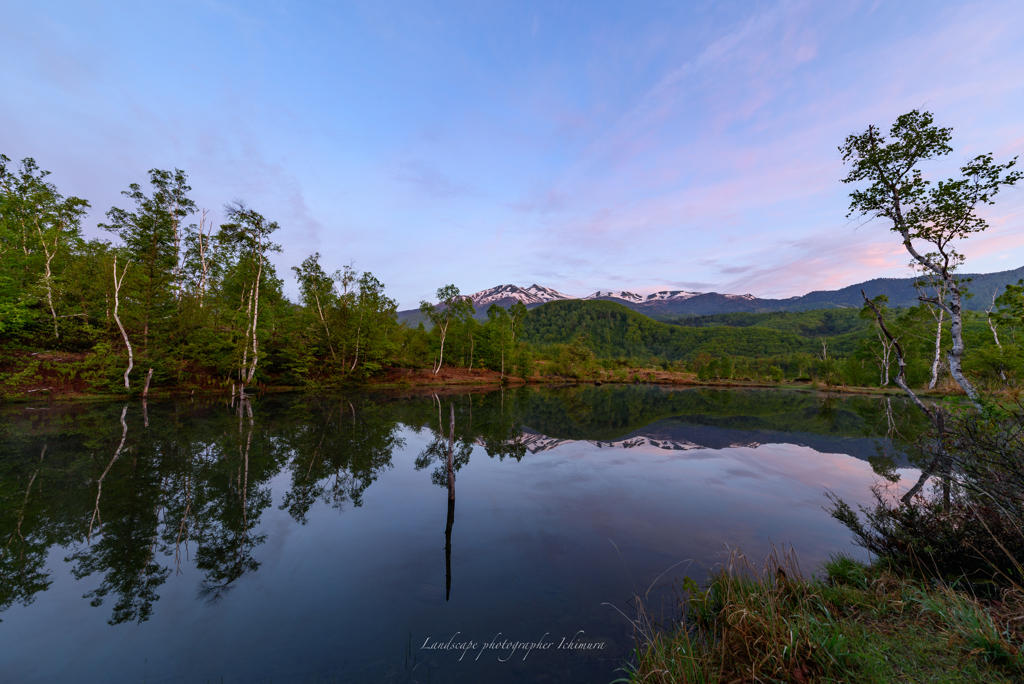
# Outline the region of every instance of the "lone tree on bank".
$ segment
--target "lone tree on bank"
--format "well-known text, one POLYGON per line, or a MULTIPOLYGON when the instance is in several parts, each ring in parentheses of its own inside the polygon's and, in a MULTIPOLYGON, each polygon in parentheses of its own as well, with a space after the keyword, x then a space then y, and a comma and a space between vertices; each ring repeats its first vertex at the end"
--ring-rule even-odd
POLYGON ((965 258, 953 248, 953 242, 985 230, 987 222, 977 214, 978 207, 994 204, 994 198, 1002 186, 1013 186, 1022 176, 1021 172, 1009 170, 1016 165, 1016 157, 1005 164, 996 164, 991 153, 979 155, 960 168, 961 178, 933 183, 923 178, 919 163, 951 152, 950 142, 952 129, 934 126, 932 113, 914 110, 898 117, 890 130, 888 139, 873 125, 863 133, 849 135, 840 149, 844 163, 853 166, 843 183, 870 182, 869 187, 852 191, 848 217, 858 216, 888 219, 914 261, 945 284, 948 302, 938 297, 920 299, 943 309, 950 316, 952 344, 948 357, 950 373, 975 405, 980 408, 979 394, 963 373, 961 365, 964 348, 961 311, 962 286, 953 273, 965 258))
POLYGON ((421 300, 420 309, 421 313, 434 325, 438 328, 440 339, 440 354, 436 365, 433 369, 433 375, 437 374, 441 368, 443 361, 444 344, 449 329, 452 323, 463 320, 471 316, 473 312, 472 300, 468 297, 462 296, 458 287, 452 284, 437 289, 438 307, 421 300))

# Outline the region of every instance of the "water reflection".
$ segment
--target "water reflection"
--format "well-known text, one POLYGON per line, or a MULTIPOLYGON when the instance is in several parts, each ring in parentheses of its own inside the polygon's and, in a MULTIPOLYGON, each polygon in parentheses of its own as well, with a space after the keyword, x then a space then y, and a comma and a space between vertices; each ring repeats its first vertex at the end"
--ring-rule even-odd
MULTIPOLYGON (((385 474, 394 481, 395 458, 413 441, 412 454, 399 462, 410 473, 428 471, 430 482, 446 491, 444 603, 459 611, 487 610, 469 597, 480 596, 481 564, 502 557, 514 587, 525 581, 513 555, 529 534, 542 539, 573 518, 602 521, 623 506, 603 492, 591 501, 580 487, 600 469, 614 462, 597 462, 586 449, 686 456, 712 450, 755 448, 776 469, 783 467, 772 445, 801 445, 821 454, 844 454, 871 461, 877 471, 890 474, 907 460, 901 445, 924 428, 900 402, 870 397, 833 398, 794 392, 666 391, 658 387, 582 387, 555 389, 507 389, 485 393, 446 393, 401 397, 385 393, 338 396, 232 397, 231 402, 155 402, 151 405, 4 406, 0 428, 0 615, 18 605, 29 607, 67 574, 82 582, 75 595, 103 610, 110 625, 153 622, 161 595, 184 582, 203 611, 234 604, 243 578, 263 575, 265 564, 277 565, 292 531, 322 525, 323 515, 361 508, 385 474), (548 458, 554 453, 592 461, 569 477, 558 474, 565 461, 544 461, 551 473, 489 505, 508 511, 519 536, 505 536, 506 547, 491 547, 480 525, 480 495, 496 496, 480 477, 522 470, 524 460, 548 458), (456 479, 460 477, 461 514, 458 547, 453 549, 456 479), (453 564, 460 584, 452 594, 453 564), (526 516, 541 515, 539 522, 525 523, 526 516)), ((641 502, 635 520, 620 514, 614 525, 632 525, 638 538, 649 538, 659 513, 652 502, 641 502)), ((352 573, 384 544, 411 545, 381 538, 360 551, 344 549, 340 571, 352 573)), ((518 601, 535 612, 556 605, 550 577, 518 601)), ((416 516, 395 492, 388 493, 394 524, 416 529, 416 516)), ((567 563, 564 547, 543 542, 545 574, 567 563)), ((741 479, 753 466, 733 470, 706 476, 741 479)), ((440 525, 440 496, 436 497, 435 531, 423 533, 436 541, 440 525)), ((579 551, 581 570, 597 574, 597 565, 579 551)), ((650 459, 645 475, 658 482, 660 463, 650 459)), ((626 482, 618 482, 624 496, 633 496, 626 482)), ((506 573, 500 563, 488 572, 506 573)), ((438 555, 429 562, 440 572, 438 555)))
POLYGON ((285 416, 286 424, 278 436, 279 442, 290 457, 285 465, 290 472, 291 485, 285 494, 280 508, 287 511, 296 522, 305 525, 310 508, 319 500, 339 511, 348 503, 355 507, 361 506, 363 493, 382 473, 391 468, 393 451, 404 447, 404 440, 398 435, 399 423, 396 415, 385 405, 376 402, 352 399, 307 398, 289 404, 285 416))

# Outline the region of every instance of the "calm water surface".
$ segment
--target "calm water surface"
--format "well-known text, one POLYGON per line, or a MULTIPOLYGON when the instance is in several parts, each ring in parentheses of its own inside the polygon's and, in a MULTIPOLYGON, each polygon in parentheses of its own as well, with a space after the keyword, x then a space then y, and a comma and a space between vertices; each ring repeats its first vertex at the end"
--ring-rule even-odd
POLYGON ((28 682, 607 682, 619 676, 633 646, 630 598, 653 584, 652 600, 670 607, 668 584, 689 575, 700 582, 729 546, 761 559, 775 542, 794 545, 806 569, 840 549, 858 555, 845 530, 822 510, 826 487, 850 502, 868 501, 876 469, 900 467, 883 435, 890 417, 901 422, 905 407, 872 397, 835 398, 800 392, 671 390, 638 385, 410 395, 264 396, 242 406, 198 401, 88 405, 4 407, 0 421, 0 681, 28 682), (449 501, 446 460, 452 406, 455 410, 453 503, 449 501), (549 644, 527 652, 514 642, 549 644))

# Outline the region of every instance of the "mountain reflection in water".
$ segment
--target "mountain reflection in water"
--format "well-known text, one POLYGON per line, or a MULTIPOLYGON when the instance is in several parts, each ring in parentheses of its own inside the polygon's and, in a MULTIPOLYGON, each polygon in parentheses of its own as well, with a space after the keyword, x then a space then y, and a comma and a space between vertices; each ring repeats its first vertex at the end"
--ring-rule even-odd
POLYGON ((606 602, 626 607, 634 576, 643 584, 686 557, 711 565, 725 542, 758 552, 768 539, 802 544, 811 555, 849 544, 845 533, 820 510, 822 484, 840 488, 849 500, 865 499, 873 464, 880 473, 907 464, 886 433, 893 421, 907 440, 923 427, 901 403, 870 397, 827 397, 804 392, 675 390, 640 386, 582 387, 403 396, 392 393, 260 397, 242 404, 190 401, 2 407, 0 442, 0 670, 16 681, 107 681, 135 676, 146 666, 148 681, 179 681, 227 676, 226 681, 257 681, 271 671, 276 681, 428 680, 469 681, 530 681, 542 671, 553 681, 610 680, 630 648, 629 626, 606 602), (586 654, 540 655, 515 663, 420 652, 410 637, 448 638, 457 631, 480 641, 499 631, 520 639, 580 630, 607 640, 609 648, 586 654), (658 460, 656 453, 678 453, 683 461, 658 460))

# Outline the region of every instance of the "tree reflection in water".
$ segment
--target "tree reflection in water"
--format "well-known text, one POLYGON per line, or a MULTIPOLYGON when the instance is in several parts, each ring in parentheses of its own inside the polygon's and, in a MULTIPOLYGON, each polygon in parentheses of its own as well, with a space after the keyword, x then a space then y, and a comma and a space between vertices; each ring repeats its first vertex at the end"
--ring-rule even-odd
POLYGON ((339 510, 346 500, 361 506, 361 494, 391 463, 392 451, 403 446, 396 415, 375 403, 346 401, 332 406, 322 402, 285 402, 286 410, 255 411, 251 396, 223 404, 157 404, 143 416, 125 406, 111 416, 111 407, 62 406, 38 416, 5 422, 0 460, 0 612, 17 603, 28 605, 53 582, 45 561, 52 546, 65 547, 75 579, 100 575, 100 585, 83 596, 96 607, 113 598, 111 624, 147 621, 162 587, 172 572, 183 574, 182 562, 191 562, 202 575, 195 596, 211 604, 222 600, 243 576, 260 568, 255 552, 267 539, 259 530, 261 515, 272 504, 271 479, 283 470, 291 470, 292 482, 282 505, 300 524, 318 497, 339 510))
POLYGON ((211 604, 223 600, 244 576, 260 569, 259 549, 267 541, 260 519, 272 503, 271 480, 286 474, 281 510, 303 525, 318 501, 337 510, 361 506, 365 490, 392 466, 393 452, 406 446, 400 430, 430 431, 429 441, 413 462, 416 470, 431 469, 430 482, 449 490, 445 531, 446 597, 450 599, 455 480, 478 445, 492 458, 520 460, 527 454, 527 437, 612 442, 645 433, 665 442, 686 440, 704 448, 793 439, 837 453, 868 442, 876 470, 889 472, 899 465, 897 442, 912 442, 923 427, 895 400, 860 397, 831 398, 796 392, 668 391, 657 387, 576 387, 546 389, 520 388, 445 396, 449 404, 447 426, 439 394, 397 400, 385 395, 232 398, 232 402, 157 402, 143 412, 122 404, 0 407, 0 613, 16 604, 29 605, 52 585, 55 569, 46 565, 51 549, 63 549, 75 578, 99 576, 99 586, 84 595, 95 606, 112 601, 111 624, 146 621, 152 614, 161 588, 172 573, 199 572, 196 597, 211 604))

